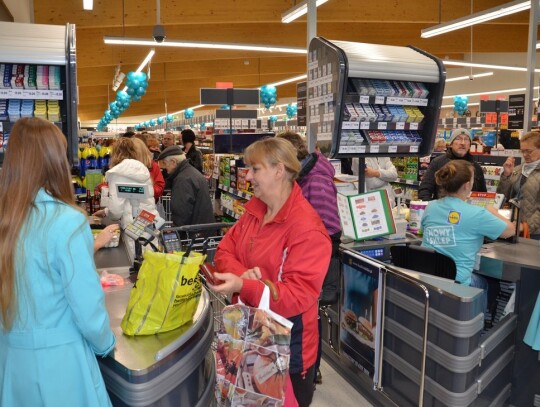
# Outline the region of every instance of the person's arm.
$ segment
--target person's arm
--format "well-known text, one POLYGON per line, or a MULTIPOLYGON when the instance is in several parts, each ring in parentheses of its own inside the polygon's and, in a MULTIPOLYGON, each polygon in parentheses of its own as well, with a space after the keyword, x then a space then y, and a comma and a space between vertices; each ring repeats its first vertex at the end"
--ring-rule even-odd
POLYGON ((498 237, 505 238, 506 238, 510 237, 514 235, 516 231, 516 227, 515 223, 510 222, 507 218, 501 215, 495 207, 491 206, 490 206, 486 208, 491 214, 495 216, 499 219, 505 222, 506 226, 506 227, 503 231, 498 237))
POLYGON ((75 323, 90 346, 97 355, 104 356, 111 352, 115 344, 115 338, 110 326, 109 316, 105 306, 104 295, 95 266, 93 255, 93 238, 88 224, 82 213, 65 219, 58 219, 58 226, 63 232, 54 236, 57 255, 52 264, 54 268, 61 276, 66 299, 73 313, 75 323))
POLYGON ((172 188, 171 201, 170 201, 173 224, 179 226, 190 225, 194 206, 196 202, 196 194, 193 189, 194 189, 192 180, 188 179, 182 178, 182 174, 178 174, 175 179, 172 188))
POLYGON ((94 253, 108 244, 113 238, 119 229, 119 224, 111 224, 106 227, 95 237, 94 242, 94 253))
POLYGON ((511 194, 512 190, 512 181, 511 183, 512 176, 515 166, 515 161, 514 157, 508 157, 503 166, 503 172, 500 177, 500 181, 497 187, 497 193, 501 193, 505 195, 506 199, 508 200, 512 198, 511 194))
POLYGON ((435 172, 433 166, 430 164, 423 177, 418 188, 418 198, 423 201, 430 201, 434 199, 436 194, 436 188, 437 188, 434 174, 435 172))
POLYGON ((195 168, 200 172, 203 173, 203 163, 202 154, 200 150, 195 150, 195 154, 193 156, 193 161, 192 163, 195 168))
POLYGON ((126 198, 119 198, 117 194, 116 183, 113 179, 109 183, 109 198, 107 207, 105 213, 110 219, 115 220, 121 220, 124 210, 124 206, 126 205, 126 198))
MULTIPOLYGON (((289 242, 287 254, 281 270, 281 280, 273 282, 279 295, 277 300, 271 299, 270 306, 272 310, 285 317, 291 317, 303 313, 318 300, 323 281, 327 271, 332 251, 330 239, 327 234, 314 230, 305 233, 299 234, 289 242)), ((258 304, 264 288, 264 284, 257 280, 244 279, 240 294, 241 299, 249 304, 258 304)))
POLYGON ((379 164, 379 178, 386 182, 392 182, 396 181, 397 177, 397 170, 392 162, 390 158, 385 157, 378 160, 379 164))
POLYGON ((487 188, 485 179, 483 171, 481 167, 478 163, 474 163, 475 170, 475 174, 474 187, 473 191, 482 192, 487 192, 487 188))
POLYGON ((154 193, 154 197, 157 202, 157 199, 161 197, 165 188, 165 181, 161 171, 158 165, 155 161, 153 161, 151 174, 152 176, 154 193))
POLYGON ((232 273, 238 276, 240 276, 249 269, 241 263, 237 258, 236 249, 241 240, 243 225, 246 219, 242 216, 231 229, 229 229, 219 244, 215 254, 214 261, 218 269, 218 270, 232 273))

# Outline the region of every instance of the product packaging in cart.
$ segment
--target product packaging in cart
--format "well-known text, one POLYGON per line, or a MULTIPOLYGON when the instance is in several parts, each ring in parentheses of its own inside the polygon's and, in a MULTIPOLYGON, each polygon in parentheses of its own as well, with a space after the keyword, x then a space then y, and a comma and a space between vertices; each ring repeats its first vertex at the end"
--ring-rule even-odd
POLYGON ((292 326, 291 322, 269 310, 269 291, 266 287, 258 309, 241 304, 237 304, 225 307, 222 314, 223 322, 221 330, 217 333, 216 367, 216 398, 218 406, 257 406, 280 407, 284 405, 286 383, 287 385, 290 351, 290 334, 292 326))

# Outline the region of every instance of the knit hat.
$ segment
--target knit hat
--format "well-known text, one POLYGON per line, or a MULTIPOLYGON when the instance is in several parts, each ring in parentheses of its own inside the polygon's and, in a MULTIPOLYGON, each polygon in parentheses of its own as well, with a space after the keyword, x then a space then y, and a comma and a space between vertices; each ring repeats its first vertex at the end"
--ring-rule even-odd
POLYGON ((159 154, 158 159, 158 160, 162 160, 167 157, 172 156, 176 156, 184 154, 184 151, 183 151, 181 146, 175 145, 166 148, 159 154))
POLYGON ((472 143, 472 138, 470 133, 468 130, 464 129, 456 129, 452 131, 451 136, 449 140, 449 144, 453 144, 452 143, 455 139, 456 138, 462 135, 468 136, 470 140, 472 143))

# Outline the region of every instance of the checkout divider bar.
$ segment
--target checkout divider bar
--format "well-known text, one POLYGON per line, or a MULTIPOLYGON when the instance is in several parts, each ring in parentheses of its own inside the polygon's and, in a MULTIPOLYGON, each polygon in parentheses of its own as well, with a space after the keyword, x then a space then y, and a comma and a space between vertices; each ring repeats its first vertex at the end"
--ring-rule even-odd
POLYGON ((385 266, 381 268, 383 280, 382 283, 382 296, 381 300, 382 304, 380 314, 382 316, 380 330, 380 353, 378 363, 378 375, 377 380, 374 384, 375 390, 379 391, 392 401, 390 396, 384 392, 383 387, 381 386, 383 374, 384 345, 385 317, 385 308, 387 284, 387 275, 389 274, 396 278, 403 280, 416 287, 423 292, 425 297, 423 317, 424 323, 424 332, 422 338, 421 361, 421 365, 419 381, 419 386, 418 407, 423 407, 425 378, 425 369, 427 353, 427 344, 429 309, 429 292, 426 286, 420 283, 416 280, 397 270, 393 269, 382 262, 385 266))

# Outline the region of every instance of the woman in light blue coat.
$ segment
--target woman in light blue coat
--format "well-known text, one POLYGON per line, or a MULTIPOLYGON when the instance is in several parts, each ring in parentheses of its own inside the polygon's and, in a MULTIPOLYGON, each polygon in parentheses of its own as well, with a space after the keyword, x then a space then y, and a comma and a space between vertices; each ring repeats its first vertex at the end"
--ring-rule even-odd
POLYGON ((9 139, 3 167, 0 173, 0 278, 0 406, 111 406, 96 358, 108 354, 114 348, 115 342, 104 303, 104 297, 93 259, 93 238, 85 215, 75 204, 66 152, 66 138, 55 125, 39 118, 22 118, 14 125, 9 139))

